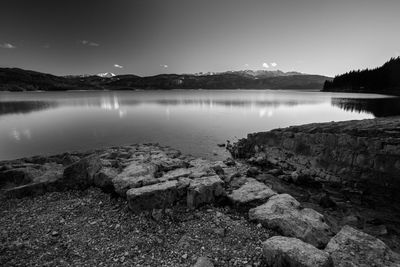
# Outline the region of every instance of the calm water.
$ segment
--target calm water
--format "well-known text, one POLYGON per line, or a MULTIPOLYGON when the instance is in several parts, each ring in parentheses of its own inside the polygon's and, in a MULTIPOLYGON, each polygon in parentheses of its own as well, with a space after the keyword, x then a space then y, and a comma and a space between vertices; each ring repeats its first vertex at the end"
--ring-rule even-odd
POLYGON ((400 114, 399 99, 377 95, 307 92, 280 90, 247 91, 237 90, 198 90, 186 91, 174 90, 169 91, 101 92, 42 92, 18 93, 0 92, 0 160, 10 159, 39 154, 51 154, 75 150, 82 150, 107 146, 146 142, 156 142, 177 148, 186 153, 209 158, 218 159, 226 156, 224 149, 218 148, 216 144, 244 137, 249 133, 269 130, 274 128, 307 123, 369 118, 400 114))

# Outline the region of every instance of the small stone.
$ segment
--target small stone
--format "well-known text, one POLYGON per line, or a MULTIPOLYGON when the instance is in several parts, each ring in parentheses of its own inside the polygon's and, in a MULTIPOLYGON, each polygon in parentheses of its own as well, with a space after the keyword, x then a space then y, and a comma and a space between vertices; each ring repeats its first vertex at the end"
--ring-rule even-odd
POLYGON ((224 170, 223 169, 220 165, 215 165, 217 166, 213 166, 212 168, 215 172, 217 175, 222 175, 224 174, 224 170))
POLYGON ((251 177, 255 177, 260 173, 257 167, 250 167, 247 171, 247 176, 251 177))
POLYGON ((186 253, 182 255, 183 260, 184 259, 187 259, 188 257, 188 253, 187 255, 186 253))
POLYGON ((319 203, 319 205, 324 208, 335 208, 337 206, 336 202, 332 200, 329 196, 330 195, 325 194, 320 198, 319 203))
POLYGON ((224 237, 226 234, 226 229, 222 228, 217 228, 212 231, 217 235, 221 237, 224 237))
POLYGON ((55 231, 54 231, 50 234, 53 236, 58 236, 59 234, 59 232, 55 231))
POLYGON ((237 165, 236 164, 236 162, 231 158, 228 158, 222 162, 229 167, 237 165))
MULTIPOLYGON (((194 267, 214 267, 213 263, 206 257, 199 257, 195 264, 195 265, 192 266, 194 267)), ((203 250, 203 247, 202 248, 203 250)))

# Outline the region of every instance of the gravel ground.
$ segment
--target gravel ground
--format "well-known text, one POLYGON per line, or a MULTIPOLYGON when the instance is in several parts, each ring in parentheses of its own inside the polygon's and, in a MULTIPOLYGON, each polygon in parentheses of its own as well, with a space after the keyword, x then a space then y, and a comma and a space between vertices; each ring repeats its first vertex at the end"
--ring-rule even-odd
POLYGON ((18 199, 2 200, 0 204, 0 266, 165 266, 191 266, 201 256, 208 256, 216 266, 263 266, 260 244, 275 233, 247 221, 244 217, 228 207, 217 207, 207 206, 195 211, 187 211, 185 207, 178 206, 164 214, 159 212, 134 214, 128 210, 125 200, 113 198, 97 189, 92 188, 85 191, 75 191, 48 193, 40 197, 18 199))

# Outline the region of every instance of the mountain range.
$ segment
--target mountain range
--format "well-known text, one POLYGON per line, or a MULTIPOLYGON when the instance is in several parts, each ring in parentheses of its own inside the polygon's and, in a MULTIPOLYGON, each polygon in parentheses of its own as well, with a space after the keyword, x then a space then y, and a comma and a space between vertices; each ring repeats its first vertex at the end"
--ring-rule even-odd
POLYGON ((75 90, 124 90, 147 89, 322 89, 323 85, 326 80, 330 81, 332 79, 326 76, 305 74, 297 72, 270 71, 262 70, 257 71, 249 70, 214 73, 180 74, 163 74, 152 76, 143 77, 131 74, 121 75, 116 75, 112 73, 102 73, 95 75, 78 75, 60 76, 15 68, 0 68, 0 91, 33 91, 37 90, 50 91, 75 90))

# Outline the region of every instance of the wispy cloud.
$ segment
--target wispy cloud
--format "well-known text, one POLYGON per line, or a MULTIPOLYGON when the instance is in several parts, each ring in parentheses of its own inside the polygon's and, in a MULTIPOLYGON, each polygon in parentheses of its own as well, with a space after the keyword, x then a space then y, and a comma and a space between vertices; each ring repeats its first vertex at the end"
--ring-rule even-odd
POLYGON ((100 46, 100 44, 90 41, 86 40, 82 40, 78 42, 83 45, 96 47, 100 46))
POLYGON ((120 68, 120 69, 124 68, 124 67, 118 64, 114 64, 115 69, 116 68, 120 68))
POLYGON ((262 67, 266 68, 270 68, 269 67, 268 63, 265 63, 265 61, 262 65, 262 67))
POLYGON ((275 62, 273 62, 269 64, 273 67, 276 67, 278 64, 275 62))
POLYGON ((160 67, 167 68, 168 68, 168 65, 164 64, 161 64, 160 67))
POLYGON ((2 43, 1 45, 0 43, 0 48, 9 49, 14 49, 17 47, 10 43, 2 43))

